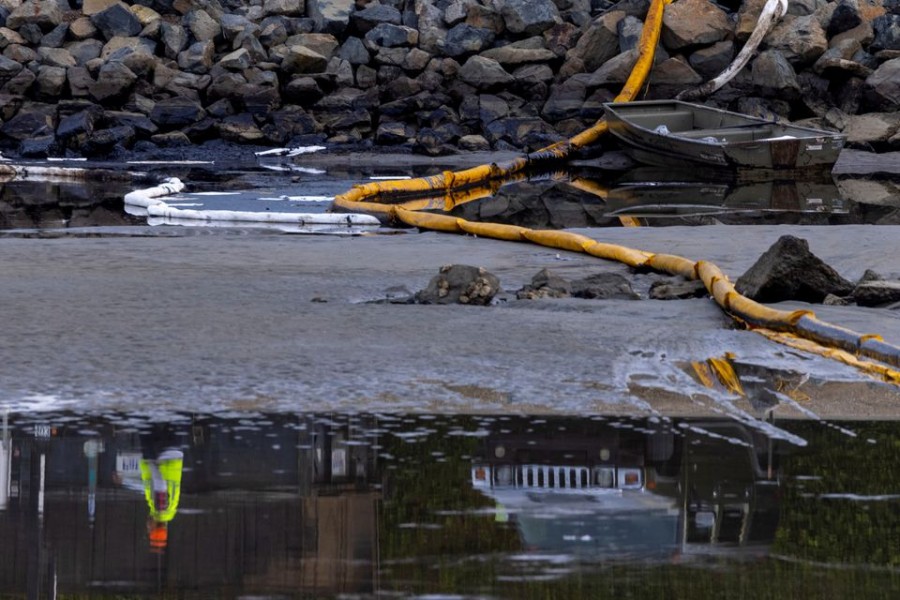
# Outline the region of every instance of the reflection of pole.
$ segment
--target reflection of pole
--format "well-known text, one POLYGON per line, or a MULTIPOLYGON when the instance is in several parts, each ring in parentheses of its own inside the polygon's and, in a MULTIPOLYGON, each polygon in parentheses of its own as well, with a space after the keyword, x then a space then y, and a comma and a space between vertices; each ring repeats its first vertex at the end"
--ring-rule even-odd
POLYGON ((98 456, 103 450, 102 444, 94 439, 89 439, 84 444, 83 450, 88 462, 88 517, 90 525, 93 526, 95 520, 98 465, 99 460, 98 456))
POLYGON ((40 454, 39 481, 39 487, 37 501, 37 512, 40 517, 42 517, 44 512, 45 485, 46 461, 46 454, 42 453, 40 454))
POLYGON ((2 438, 0 438, 0 510, 5 510, 8 506, 11 482, 11 443, 8 425, 8 411, 4 411, 2 423, 2 438))

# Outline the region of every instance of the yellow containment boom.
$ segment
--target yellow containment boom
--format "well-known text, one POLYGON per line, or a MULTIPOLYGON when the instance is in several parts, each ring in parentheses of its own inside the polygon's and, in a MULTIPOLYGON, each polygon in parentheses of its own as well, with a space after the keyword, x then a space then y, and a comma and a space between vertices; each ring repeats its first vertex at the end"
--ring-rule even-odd
MULTIPOLYGON (((877 335, 858 333, 818 320, 811 311, 783 311, 762 305, 741 295, 716 265, 705 261, 695 261, 675 255, 651 253, 619 245, 604 243, 582 235, 564 231, 535 230, 519 226, 469 221, 448 215, 420 211, 439 209, 448 211, 457 205, 484 197, 496 191, 504 180, 521 179, 526 168, 542 163, 565 159, 573 151, 593 143, 608 130, 606 120, 600 120, 595 125, 573 137, 503 164, 488 164, 456 172, 448 171, 429 177, 398 181, 375 182, 357 186, 335 198, 334 206, 338 209, 367 212, 383 220, 435 231, 470 234, 502 240, 535 243, 543 246, 586 254, 640 268, 677 275, 690 280, 702 280, 707 290, 719 305, 735 319, 779 342, 837 359, 877 376, 885 381, 900 384, 900 347, 885 342, 877 335), (383 203, 389 200, 418 195, 418 200, 389 204, 383 203), (859 355, 885 363, 876 364, 861 360, 859 355)), ((653 0, 646 18, 639 46, 639 57, 621 93, 615 99, 616 103, 631 101, 646 84, 659 38, 664 7, 671 0, 653 0)), ((582 189, 590 188, 589 183, 579 182, 582 189)))

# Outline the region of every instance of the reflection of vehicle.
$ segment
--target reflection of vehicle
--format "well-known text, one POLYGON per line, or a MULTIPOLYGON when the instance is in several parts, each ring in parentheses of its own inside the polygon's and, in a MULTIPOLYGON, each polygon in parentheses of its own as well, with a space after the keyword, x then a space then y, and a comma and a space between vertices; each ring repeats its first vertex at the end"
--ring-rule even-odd
POLYGON ((523 421, 483 440, 482 448, 471 469, 472 486, 495 501, 498 518, 509 519, 516 525, 527 547, 547 551, 588 554, 606 559, 669 556, 698 553, 702 545, 743 547, 772 541, 777 523, 776 484, 771 471, 762 464, 772 459, 768 439, 738 423, 683 423, 670 429, 638 421, 610 423, 572 420, 560 428, 556 420, 552 431, 523 421))

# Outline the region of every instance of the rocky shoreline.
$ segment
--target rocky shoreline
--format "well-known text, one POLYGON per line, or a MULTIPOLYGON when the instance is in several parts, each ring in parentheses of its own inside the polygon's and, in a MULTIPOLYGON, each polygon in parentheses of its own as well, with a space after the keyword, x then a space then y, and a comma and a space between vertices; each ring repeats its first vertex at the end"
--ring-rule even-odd
MULTIPOLYGON (((0 0, 0 148, 5 154, 38 158, 52 156, 114 157, 124 150, 146 152, 215 140, 263 146, 322 144, 330 148, 378 148, 435 155, 472 150, 531 150, 579 132, 602 115, 602 103, 611 100, 629 72, 649 0, 563 0, 215 0, 0 0)), ((796 0, 765 40, 757 56, 739 76, 706 101, 717 106, 750 114, 787 119, 846 132, 849 146, 876 151, 900 150, 900 0, 796 0)), ((728 1, 680 0, 666 8, 661 42, 646 98, 671 97, 710 78, 729 63, 750 34, 763 0, 728 1)))

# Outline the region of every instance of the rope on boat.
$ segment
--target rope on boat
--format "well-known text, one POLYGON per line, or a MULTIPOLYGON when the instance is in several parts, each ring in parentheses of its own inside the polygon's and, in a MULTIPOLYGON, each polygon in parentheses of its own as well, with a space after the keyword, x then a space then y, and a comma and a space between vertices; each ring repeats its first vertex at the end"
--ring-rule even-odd
MULTIPOLYGON (((689 280, 702 280, 707 290, 721 308, 733 318, 777 342, 842 361, 900 386, 900 347, 887 343, 879 335, 861 334, 818 320, 810 310, 784 311, 762 305, 738 293, 727 277, 715 264, 705 261, 695 261, 676 255, 652 253, 619 245, 604 243, 576 233, 561 231, 535 230, 519 226, 469 221, 448 215, 420 211, 439 208, 448 211, 456 205, 485 197, 498 188, 504 179, 522 179, 522 170, 537 163, 565 159, 573 151, 593 143, 609 129, 604 118, 595 125, 571 138, 503 164, 488 164, 456 172, 448 171, 429 177, 408 180, 375 182, 357 186, 335 198, 334 205, 338 209, 361 211, 376 215, 381 219, 429 230, 476 235, 500 240, 529 242, 552 248, 586 253, 599 258, 617 261, 635 269, 642 268, 677 275, 689 280), (415 195, 421 199, 403 203, 384 203, 398 197, 415 195), (876 360, 884 365, 862 360, 860 356, 876 360)), ((639 57, 623 89, 614 102, 630 102, 643 87, 649 74, 660 33, 664 6, 672 0, 652 0, 639 45, 639 57)), ((786 0, 770 0, 743 53, 748 58, 770 26, 786 10, 786 0)), ((724 85, 724 81, 716 77, 712 86, 724 85)), ((743 65, 734 61, 735 73, 743 65)))
POLYGON ((695 88, 683 91, 675 96, 677 100, 689 101, 698 99, 710 95, 722 87, 732 79, 744 68, 758 48, 764 38, 777 21, 785 15, 788 7, 788 0, 767 0, 759 16, 753 31, 743 47, 730 65, 714 78, 695 88))

